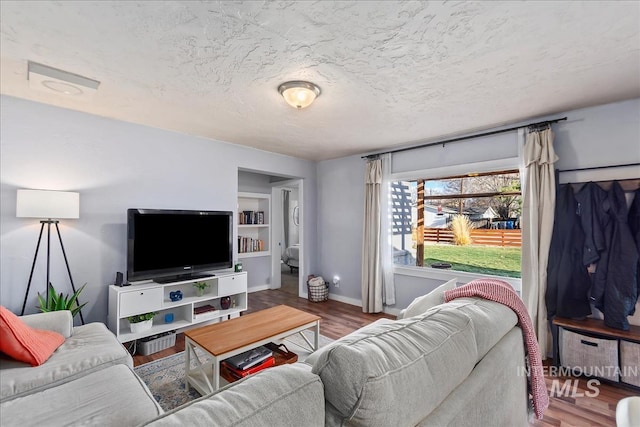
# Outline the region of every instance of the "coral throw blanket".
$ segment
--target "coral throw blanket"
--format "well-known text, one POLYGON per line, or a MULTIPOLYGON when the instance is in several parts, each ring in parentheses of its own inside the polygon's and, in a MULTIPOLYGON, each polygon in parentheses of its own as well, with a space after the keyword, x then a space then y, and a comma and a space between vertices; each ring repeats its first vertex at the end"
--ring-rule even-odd
POLYGON ((492 279, 476 279, 465 285, 445 292, 445 303, 460 297, 478 297, 497 302, 507 306, 515 312, 519 320, 519 324, 523 331, 523 337, 526 345, 529 368, 529 375, 530 393, 532 397, 534 411, 537 419, 541 419, 544 411, 549 406, 549 399, 545 382, 544 374, 540 352, 533 326, 524 303, 508 283, 500 280, 492 279))

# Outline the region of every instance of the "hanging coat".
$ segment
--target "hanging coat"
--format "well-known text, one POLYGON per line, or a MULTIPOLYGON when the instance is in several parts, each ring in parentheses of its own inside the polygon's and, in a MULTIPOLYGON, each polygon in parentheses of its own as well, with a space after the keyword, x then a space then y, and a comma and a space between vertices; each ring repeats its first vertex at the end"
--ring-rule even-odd
MULTIPOLYGON (((604 324, 615 329, 628 330, 629 326, 627 316, 631 314, 634 310, 638 294, 637 282, 638 262, 639 257, 637 248, 628 223, 629 212, 624 192, 617 181, 614 181, 609 192, 609 198, 611 209, 611 223, 608 229, 610 240, 606 277, 606 284, 604 292, 604 306, 597 304, 596 307, 604 313, 604 324)), ((600 268, 600 263, 598 263, 596 274, 600 268)))
MULTIPOLYGON (((636 245, 637 250, 639 255, 639 261, 637 267, 636 283, 637 285, 637 297, 640 297, 640 188, 634 192, 634 198, 630 207, 628 221, 632 236, 636 245)), ((635 310, 630 313, 634 314, 635 310)))
POLYGON ((577 205, 571 185, 567 184, 559 187, 557 192, 553 231, 549 254, 549 258, 547 270, 547 287, 545 295, 545 299, 549 320, 554 316, 573 318, 580 318, 592 314, 588 294, 591 282, 587 271, 583 264, 583 255, 584 235, 577 212, 577 205))
POLYGON ((606 249, 605 232, 607 226, 610 220, 609 215, 609 209, 607 197, 607 192, 595 183, 589 182, 582 187, 575 195, 577 203, 577 212, 580 218, 581 224, 585 237, 583 251, 583 265, 587 266, 598 261, 602 252, 606 249))
POLYGON ((590 299, 596 307, 604 307, 604 297, 607 280, 609 249, 611 242, 611 208, 607 192, 595 183, 589 182, 576 195, 578 206, 578 211, 585 236, 585 243, 583 249, 583 264, 587 266, 593 263, 597 263, 596 272, 591 276, 592 284, 590 292, 590 299))

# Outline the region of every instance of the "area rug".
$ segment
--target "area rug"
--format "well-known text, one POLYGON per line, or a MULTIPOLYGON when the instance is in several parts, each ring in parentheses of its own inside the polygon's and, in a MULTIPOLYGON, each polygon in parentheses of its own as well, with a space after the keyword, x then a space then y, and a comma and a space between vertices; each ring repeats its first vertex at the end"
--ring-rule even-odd
MULTIPOLYGON (((164 410, 168 411, 190 401, 200 397, 199 393, 191 387, 187 390, 185 386, 184 370, 185 360, 184 351, 134 368, 137 375, 143 380, 150 390, 154 398, 164 410)), ((297 334, 286 339, 284 343, 289 350, 298 354, 298 361, 304 361, 311 352, 302 338, 297 334)), ((325 346, 334 341, 321 335, 319 339, 319 347, 325 346)), ((303 331, 309 340, 313 343, 313 333, 309 331, 303 331)), ((205 353, 201 351, 196 352, 201 359, 206 359, 205 353)), ((221 386, 227 384, 221 377, 221 386)))

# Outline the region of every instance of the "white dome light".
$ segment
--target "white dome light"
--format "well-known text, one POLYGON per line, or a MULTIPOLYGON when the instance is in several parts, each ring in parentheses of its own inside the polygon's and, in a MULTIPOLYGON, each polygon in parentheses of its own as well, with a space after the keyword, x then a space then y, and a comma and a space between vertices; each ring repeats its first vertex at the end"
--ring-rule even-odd
POLYGON ((312 83, 304 81, 292 81, 281 84, 278 88, 278 90, 288 104, 295 108, 300 109, 308 107, 320 94, 321 92, 319 87, 312 83))

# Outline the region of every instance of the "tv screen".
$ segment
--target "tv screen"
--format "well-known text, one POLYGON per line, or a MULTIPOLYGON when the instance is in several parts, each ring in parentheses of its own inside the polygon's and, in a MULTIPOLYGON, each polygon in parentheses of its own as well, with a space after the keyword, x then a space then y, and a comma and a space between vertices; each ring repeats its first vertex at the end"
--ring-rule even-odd
POLYGON ((151 279, 163 281, 179 280, 183 278, 198 277, 194 274, 215 269, 231 268, 232 264, 232 211, 201 211, 145 209, 128 209, 127 224, 128 241, 127 262, 127 281, 151 279))

